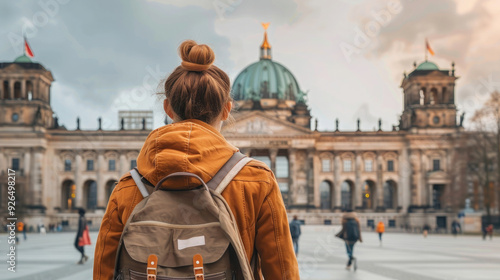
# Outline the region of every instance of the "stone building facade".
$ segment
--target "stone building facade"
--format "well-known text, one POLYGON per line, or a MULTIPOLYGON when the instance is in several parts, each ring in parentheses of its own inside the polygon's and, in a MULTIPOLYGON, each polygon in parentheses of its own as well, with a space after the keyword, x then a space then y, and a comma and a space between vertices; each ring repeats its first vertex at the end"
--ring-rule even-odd
MULTIPOLYGON (((271 58, 271 48, 266 36, 261 48, 261 59, 244 69, 233 82, 232 91, 237 109, 233 121, 226 124, 222 132, 227 139, 245 153, 268 164, 275 174, 289 213, 311 224, 339 224, 342 209, 351 208, 359 212, 364 228, 380 220, 385 221, 389 228, 420 227, 426 223, 435 228, 448 228, 458 211, 464 207, 465 195, 457 181, 466 179, 457 164, 460 153, 460 140, 464 132, 461 122, 457 123, 455 100, 455 80, 454 67, 451 71, 439 69, 434 63, 426 61, 417 66, 402 81, 404 104, 399 126, 389 131, 366 131, 354 131, 320 131, 311 128, 311 117, 305 93, 301 91, 296 79, 288 69, 271 58)), ((0 215, 7 216, 7 168, 16 169, 17 199, 20 213, 28 224, 62 223, 71 227, 75 225, 77 216, 74 208, 85 207, 94 227, 98 227, 111 193, 118 179, 135 165, 137 156, 150 129, 88 130, 69 130, 59 125, 50 105, 50 87, 54 79, 50 70, 22 55, 11 63, 0 63, 0 215)))

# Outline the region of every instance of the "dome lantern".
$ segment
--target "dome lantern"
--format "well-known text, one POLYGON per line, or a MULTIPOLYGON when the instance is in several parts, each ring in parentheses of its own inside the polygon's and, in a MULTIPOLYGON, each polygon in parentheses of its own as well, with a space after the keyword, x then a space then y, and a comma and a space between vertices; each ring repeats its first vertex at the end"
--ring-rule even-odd
POLYGON ((261 23, 264 29, 264 40, 260 48, 261 48, 260 55, 260 59, 271 59, 271 46, 268 41, 267 34, 267 28, 268 28, 270 23, 261 23))

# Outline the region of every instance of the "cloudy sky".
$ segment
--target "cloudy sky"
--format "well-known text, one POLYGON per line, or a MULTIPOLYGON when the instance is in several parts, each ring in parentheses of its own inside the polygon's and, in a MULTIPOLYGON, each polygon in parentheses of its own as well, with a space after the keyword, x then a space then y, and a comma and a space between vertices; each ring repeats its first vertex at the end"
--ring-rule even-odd
POLYGON ((80 116, 82 129, 97 129, 97 117, 102 116, 104 129, 118 129, 118 110, 137 109, 150 109, 155 111, 155 128, 161 126, 164 115, 160 100, 155 95, 158 85, 180 62, 177 52, 178 45, 187 38, 210 45, 216 53, 216 64, 227 72, 233 81, 244 67, 258 60, 260 44, 264 35, 260 22, 270 22, 269 40, 273 50, 273 59, 285 65, 296 77, 302 90, 309 92, 309 104, 313 117, 319 119, 319 130, 334 130, 335 119, 340 118, 340 130, 355 130, 357 117, 361 118, 361 129, 370 131, 376 127, 378 118, 382 118, 384 130, 397 124, 402 108, 402 92, 399 88, 404 72, 412 72, 414 60, 418 63, 424 61, 424 42, 427 37, 436 55, 428 58, 442 69, 450 69, 452 61, 456 62, 457 86, 456 96, 459 112, 466 112, 466 120, 483 101, 488 93, 500 87, 500 16, 500 0, 290 0, 183 0, 119 1, 41 0, 37 1, 1 1, 0 6, 0 61, 11 61, 22 53, 22 31, 26 34, 35 55, 35 60, 51 70, 56 80, 53 85, 51 105, 62 123, 70 130, 76 127, 76 117, 80 116))

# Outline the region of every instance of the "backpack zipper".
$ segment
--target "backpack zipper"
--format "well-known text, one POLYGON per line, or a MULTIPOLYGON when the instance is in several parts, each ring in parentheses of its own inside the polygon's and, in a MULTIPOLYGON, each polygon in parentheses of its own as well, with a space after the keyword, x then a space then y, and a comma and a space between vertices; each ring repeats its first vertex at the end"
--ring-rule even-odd
POLYGON ((221 225, 220 222, 214 222, 202 224, 192 225, 184 225, 174 224, 156 221, 150 220, 146 221, 139 221, 130 223, 130 226, 134 225, 143 226, 157 226, 169 228, 184 229, 204 228, 207 227, 216 227, 221 225))

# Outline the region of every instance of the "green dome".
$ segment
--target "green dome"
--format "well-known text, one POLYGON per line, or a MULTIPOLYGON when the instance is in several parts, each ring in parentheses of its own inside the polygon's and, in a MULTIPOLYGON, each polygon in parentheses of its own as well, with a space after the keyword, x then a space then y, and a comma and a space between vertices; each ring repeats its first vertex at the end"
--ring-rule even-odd
POLYGON ((31 59, 27 56, 26 55, 22 55, 18 57, 14 60, 14 63, 32 63, 31 59))
POLYGON ((267 98, 276 99, 299 101, 303 100, 304 94, 301 90, 295 78, 291 72, 282 65, 270 59, 262 59, 257 62, 250 65, 243 70, 236 78, 232 87, 232 95, 235 100, 252 100, 256 101, 267 98))
POLYGON ((438 66, 434 63, 432 62, 426 61, 422 63, 415 69, 418 70, 439 70, 438 66))

